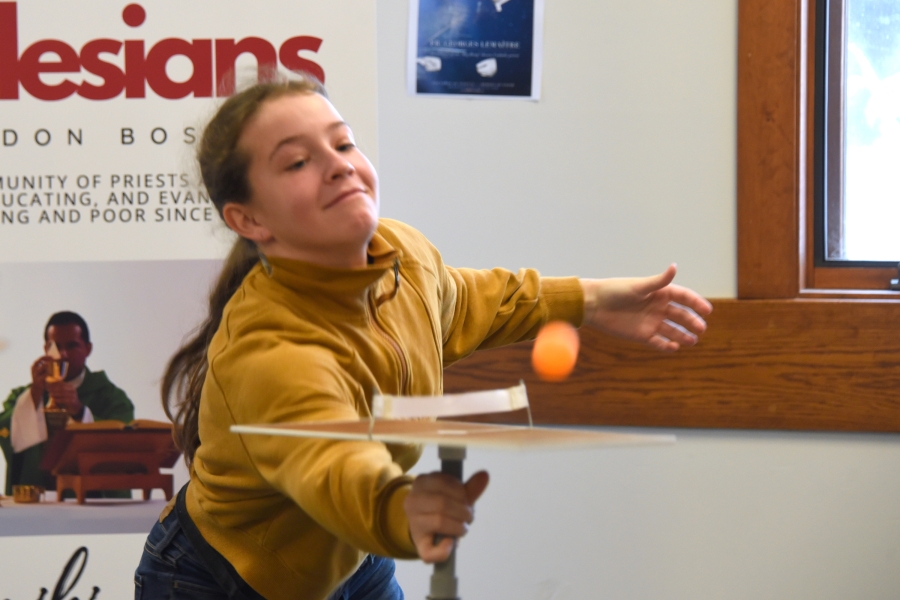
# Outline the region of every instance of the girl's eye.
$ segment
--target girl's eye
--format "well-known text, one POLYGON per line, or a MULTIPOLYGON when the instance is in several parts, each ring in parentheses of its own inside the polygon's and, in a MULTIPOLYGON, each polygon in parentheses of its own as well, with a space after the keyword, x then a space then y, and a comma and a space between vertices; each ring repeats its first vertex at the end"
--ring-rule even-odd
POLYGON ((355 144, 351 142, 347 142, 338 145, 337 149, 342 152, 345 152, 355 148, 355 144))
POLYGON ((306 163, 305 159, 304 160, 296 161, 292 163, 288 166, 288 170, 298 170, 303 167, 306 163))

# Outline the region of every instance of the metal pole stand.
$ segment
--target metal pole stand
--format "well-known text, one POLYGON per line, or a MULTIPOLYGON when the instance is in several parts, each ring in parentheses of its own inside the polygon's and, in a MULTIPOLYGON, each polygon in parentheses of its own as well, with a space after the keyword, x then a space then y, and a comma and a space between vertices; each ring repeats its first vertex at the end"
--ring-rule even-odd
MULTIPOLYGON (((460 600, 457 590, 458 581, 455 572, 456 545, 446 561, 435 564, 433 573, 430 582, 430 593, 427 600, 460 600)), ((463 461, 466 455, 466 447, 439 446, 438 455, 442 462, 441 471, 462 481, 463 477, 463 461)), ((436 543, 440 540, 436 539, 436 543)))

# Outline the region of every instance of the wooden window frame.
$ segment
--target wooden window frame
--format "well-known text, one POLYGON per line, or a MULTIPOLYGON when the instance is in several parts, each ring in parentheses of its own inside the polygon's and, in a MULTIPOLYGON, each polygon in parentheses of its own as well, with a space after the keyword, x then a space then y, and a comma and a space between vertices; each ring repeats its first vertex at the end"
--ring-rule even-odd
POLYGON ((739 0, 738 85, 738 297, 742 299, 805 298, 831 298, 898 299, 898 292, 887 289, 890 279, 897 276, 897 269, 849 267, 824 267, 815 265, 813 208, 814 202, 815 34, 816 0, 739 0))
POLYGON ((812 101, 814 0, 739 0, 737 127, 738 299, 714 299, 708 330, 697 346, 668 355, 583 328, 581 354, 574 374, 563 383, 543 383, 530 374, 530 342, 481 352, 445 370, 445 391, 450 392, 515 385, 524 375, 536 423, 552 424, 899 432, 900 424, 900 294, 883 289, 885 270, 820 268, 815 266, 812 242, 812 101))

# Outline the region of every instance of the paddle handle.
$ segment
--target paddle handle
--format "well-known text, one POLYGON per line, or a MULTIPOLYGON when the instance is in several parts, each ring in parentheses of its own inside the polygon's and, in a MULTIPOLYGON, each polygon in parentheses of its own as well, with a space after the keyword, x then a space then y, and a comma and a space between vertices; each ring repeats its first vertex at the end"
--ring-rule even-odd
MULTIPOLYGON (((455 544, 447 560, 434 565, 434 569, 430 582, 430 593, 427 600, 460 600, 458 593, 458 580, 455 574, 456 547, 455 544)), ((463 461, 466 455, 466 447, 439 446, 438 453, 441 463, 441 472, 463 481, 463 461)), ((438 544, 443 536, 435 536, 434 544, 438 544)))

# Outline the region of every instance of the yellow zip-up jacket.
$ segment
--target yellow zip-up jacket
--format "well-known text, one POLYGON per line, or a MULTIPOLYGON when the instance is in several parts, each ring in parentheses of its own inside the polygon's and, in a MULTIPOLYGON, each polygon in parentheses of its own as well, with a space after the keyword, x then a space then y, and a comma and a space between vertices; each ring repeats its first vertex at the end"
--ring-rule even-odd
POLYGON ((420 457, 421 447, 368 442, 303 439, 229 433, 230 425, 354 419, 368 415, 372 394, 441 395, 443 368, 477 350, 533 338, 542 324, 553 318, 580 324, 584 301, 577 278, 541 278, 536 271, 468 270, 445 267, 439 253, 417 230, 396 221, 382 220, 369 246, 369 266, 358 269, 337 269, 270 257, 271 273, 256 265, 227 305, 208 352, 209 369, 202 392, 199 419, 200 446, 195 455, 186 500, 187 510, 206 540, 230 562, 247 583, 269 600, 321 600, 352 573, 367 553, 404 558, 417 557, 402 504, 413 478, 404 474, 420 457))

